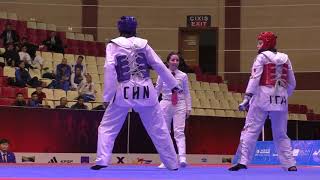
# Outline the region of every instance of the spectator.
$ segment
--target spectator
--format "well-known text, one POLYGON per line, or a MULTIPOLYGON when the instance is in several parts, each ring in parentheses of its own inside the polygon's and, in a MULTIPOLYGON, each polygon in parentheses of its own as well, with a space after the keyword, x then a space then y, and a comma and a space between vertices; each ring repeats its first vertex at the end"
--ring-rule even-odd
POLYGON ((39 100, 38 96, 36 92, 33 92, 31 95, 31 99, 29 100, 28 105, 30 107, 42 107, 42 106, 39 100))
POLYGON ((25 65, 25 66, 28 70, 29 68, 33 69, 32 65, 31 67, 32 61, 31 57, 27 52, 27 48, 26 46, 22 46, 21 51, 19 53, 20 61, 24 61, 25 65))
POLYGON ((36 86, 36 91, 35 91, 32 93, 36 93, 38 97, 38 101, 40 102, 40 104, 44 103, 42 102, 45 98, 46 100, 46 94, 43 92, 42 91, 43 87, 42 86, 38 86, 37 88, 36 86))
POLYGON ((88 110, 88 105, 87 107, 84 103, 84 99, 81 95, 80 97, 79 95, 77 103, 71 106, 71 109, 79 109, 88 110))
POLYGON ((85 77, 84 76, 81 72, 81 68, 77 68, 76 67, 75 72, 72 73, 71 78, 71 89, 74 90, 78 90, 79 85, 84 81, 85 81, 85 77))
POLYGON ((16 99, 14 103, 11 105, 16 106, 26 106, 26 102, 24 98, 22 93, 17 93, 16 95, 16 99))
POLYGON ((65 97, 61 97, 60 100, 60 105, 56 106, 56 109, 65 109, 69 108, 67 105, 67 98, 65 97))
POLYGON ((9 151, 9 146, 10 144, 8 140, 6 139, 0 139, 0 163, 16 163, 15 153, 14 155, 14 153, 9 151))
POLYGON ((43 67, 43 61, 44 61, 42 57, 41 56, 36 54, 36 51, 39 49, 43 48, 43 45, 39 46, 29 43, 27 38, 25 37, 23 37, 21 41, 20 49, 21 49, 25 46, 26 47, 26 51, 29 55, 30 56, 32 61, 31 64, 35 65, 39 65, 42 70, 43 67))
POLYGON ((3 44, 6 48, 8 44, 11 43, 15 46, 19 43, 19 37, 16 31, 14 30, 13 29, 11 23, 7 23, 5 29, 0 36, 0 37, 3 41, 3 44))
POLYGON ((63 45, 61 40, 56 34, 56 32, 51 32, 50 37, 44 41, 43 42, 44 45, 47 46, 48 51, 59 53, 64 53, 64 50, 63 45))
POLYGON ((37 79, 39 78, 35 77, 31 78, 30 74, 29 73, 25 68, 25 63, 22 61, 20 61, 19 64, 19 68, 16 69, 15 76, 16 80, 15 85, 19 87, 34 87, 41 86, 42 84, 42 82, 37 79))
POLYGON ((96 92, 94 84, 92 81, 92 78, 90 74, 88 74, 84 77, 86 77, 86 81, 82 81, 80 85, 79 86, 79 92, 78 90, 80 97, 81 95, 84 99, 84 102, 93 101, 96 99, 96 95, 95 94, 96 92))
POLYGON ((104 110, 102 111, 107 110, 105 109, 109 106, 105 103, 102 104, 97 106, 91 109, 94 110, 104 110))
POLYGON ((20 61, 20 57, 18 53, 14 47, 13 43, 8 43, 7 46, 7 48, 4 54, 3 55, 3 56, 5 60, 6 65, 14 67, 18 67, 18 65, 20 61))
POLYGON ((58 64, 56 70, 56 78, 57 84, 56 88, 62 89, 66 91, 69 90, 70 84, 71 68, 67 63, 67 59, 65 58, 63 58, 61 64, 58 64))
POLYGON ((72 65, 72 72, 75 72, 76 68, 80 68, 81 70, 82 75, 88 74, 87 73, 86 65, 84 64, 82 64, 82 63, 84 59, 84 57, 82 56, 78 56, 77 60, 76 60, 75 64, 72 65))

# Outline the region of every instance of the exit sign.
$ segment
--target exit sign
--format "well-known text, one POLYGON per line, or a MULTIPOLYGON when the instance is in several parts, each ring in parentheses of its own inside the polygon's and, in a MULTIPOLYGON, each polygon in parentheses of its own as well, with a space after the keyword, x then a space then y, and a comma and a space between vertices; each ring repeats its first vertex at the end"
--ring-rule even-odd
POLYGON ((211 16, 209 15, 190 15, 188 16, 187 17, 187 27, 200 28, 206 27, 210 27, 211 25, 211 16))

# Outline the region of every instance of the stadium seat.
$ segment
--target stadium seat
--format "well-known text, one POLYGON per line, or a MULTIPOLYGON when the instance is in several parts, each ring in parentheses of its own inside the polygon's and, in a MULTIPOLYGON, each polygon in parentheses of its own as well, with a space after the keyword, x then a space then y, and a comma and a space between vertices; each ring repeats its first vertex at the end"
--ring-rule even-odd
POLYGON ((194 113, 195 115, 202 116, 206 116, 206 113, 204 109, 200 108, 195 108, 194 113))
POLYGON ((221 109, 221 106, 219 101, 215 99, 211 99, 210 102, 212 108, 215 109, 221 109))
POLYGON ((0 76, 0 87, 4 87, 7 86, 7 77, 5 76, 0 76))
POLYGON ((75 101, 79 96, 79 95, 78 91, 67 91, 67 100, 70 101, 75 101))
POLYGON ((98 70, 96 65, 87 65, 87 72, 90 74, 98 74, 98 70))
POLYGON ((214 91, 220 91, 220 89, 217 83, 209 83, 210 87, 211 90, 214 91))
POLYGON ((42 91, 46 94, 46 99, 50 100, 54 100, 55 98, 54 97, 54 93, 52 89, 45 88, 44 87, 42 91))
POLYGON ((97 57, 97 62, 96 60, 97 64, 98 65, 104 66, 105 61, 105 57, 97 57))
POLYGON ((196 90, 202 90, 200 84, 200 82, 198 81, 195 81, 191 82, 191 89, 196 90))
POLYGON ((219 100, 224 101, 225 99, 224 95, 222 91, 217 91, 219 92, 215 92, 215 96, 217 100, 219 100))
POLYGON ((215 110, 215 115, 221 117, 226 117, 226 114, 224 110, 220 110, 219 109, 215 110))
POLYGON ((2 87, 2 96, 8 98, 15 98, 16 94, 15 93, 15 88, 11 87, 2 87))
POLYGON ((200 104, 202 108, 211 108, 210 101, 207 99, 200 99, 200 104))
POLYGON ((212 109, 205 109, 205 112, 207 116, 215 116, 215 111, 212 109))
POLYGON ((94 56, 87 56, 85 57, 86 61, 86 64, 89 65, 96 65, 94 66, 98 65, 96 63, 96 57, 94 56))
POLYGON ((234 111, 232 110, 226 110, 225 113, 226 117, 236 117, 236 115, 234 111))
POLYGON ((56 25, 54 24, 47 24, 47 29, 49 32, 52 31, 56 31, 57 29, 56 30, 56 25))
POLYGON ((0 98, 0 105, 2 105, 7 106, 12 105, 15 100, 16 99, 10 98, 0 98))
POLYGON ((208 91, 204 91, 204 93, 207 99, 208 97, 209 101, 211 99, 216 99, 215 96, 214 92, 211 90, 206 90, 208 91))
POLYGON ((14 20, 18 20, 18 17, 16 13, 9 13, 11 12, 7 13, 7 19, 14 20))
POLYGON ((26 88, 15 88, 15 95, 18 93, 22 93, 24 98, 28 98, 28 89, 26 88))
POLYGON ((98 74, 91 74, 90 72, 91 78, 92 76, 92 81, 95 83, 100 83, 101 82, 98 74))
MULTIPOLYGON (((28 88, 27 93, 28 91, 28 96, 26 97, 31 98, 31 94, 35 91, 37 90, 34 88, 28 88)), ((47 93, 46 96, 48 97, 47 93)), ((43 90, 44 90, 44 89, 43 88, 43 90)))
POLYGON ((75 40, 84 41, 85 39, 85 35, 81 33, 75 33, 75 38, 74 36, 75 40))
POLYGON ((210 84, 207 82, 201 82, 200 85, 201 85, 201 89, 204 90, 210 90, 210 84))
POLYGON ((94 38, 92 34, 85 34, 85 41, 94 41, 94 38))
POLYGON ((66 97, 66 92, 64 90, 58 89, 54 89, 53 92, 53 96, 54 94, 53 99, 56 100, 60 100, 61 97, 66 97))
POLYGON ((220 102, 221 108, 224 109, 231 109, 228 101, 227 100, 223 100, 221 101, 220 102))
POLYGON ((197 99, 193 99, 192 103, 192 107, 197 108, 201 108, 201 104, 199 99, 195 98, 197 99))
POLYGON ((98 70, 98 74, 102 75, 103 73, 104 75, 104 66, 97 66, 98 70))
POLYGON ((95 90, 98 91, 102 91, 102 88, 100 83, 95 83, 95 90))
POLYGON ((233 96, 232 92, 228 91, 224 91, 223 94, 225 99, 228 100, 235 100, 233 96))
POLYGON ((49 100, 45 100, 42 104, 49 106, 51 107, 49 108, 55 108, 54 101, 49 100))
POLYGON ((53 61, 53 57, 52 52, 41 52, 41 57, 46 61, 53 61))
POLYGON ((195 90, 196 97, 199 99, 207 99, 205 92, 202 90, 195 90))
POLYGON ((218 84, 219 86, 220 91, 228 92, 226 91, 228 91, 228 87, 227 84, 224 83, 220 83, 218 84))
POLYGON ((189 81, 194 82, 192 81, 196 81, 196 74, 193 73, 189 73, 187 74, 188 76, 189 81))
POLYGON ((5 66, 3 70, 3 75, 6 76, 11 77, 15 77, 15 68, 9 66, 5 66))
POLYGON ((0 19, 8 19, 7 14, 7 12, 0 11, 0 19))
POLYGON ((75 58, 74 54, 64 54, 64 58, 66 58, 68 62, 68 64, 72 64, 75 63, 75 58))
POLYGON ((241 93, 233 93, 233 97, 237 102, 238 100, 238 102, 243 100, 241 93))

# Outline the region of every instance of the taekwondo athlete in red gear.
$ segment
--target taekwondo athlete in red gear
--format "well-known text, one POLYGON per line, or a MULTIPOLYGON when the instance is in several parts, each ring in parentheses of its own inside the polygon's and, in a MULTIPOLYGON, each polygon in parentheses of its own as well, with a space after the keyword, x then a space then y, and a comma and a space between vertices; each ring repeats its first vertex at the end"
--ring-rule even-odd
POLYGON ((254 154, 256 142, 268 115, 271 120, 272 126, 273 141, 278 153, 280 162, 285 169, 289 171, 297 171, 295 158, 294 160, 290 139, 287 135, 288 109, 288 96, 292 95, 296 85, 296 81, 290 60, 287 54, 279 52, 275 49, 277 36, 271 32, 263 32, 258 35, 258 54, 255 59, 243 102, 239 106, 239 110, 243 111, 248 109, 245 125, 241 133, 240 141, 237 152, 240 156, 238 164, 228 169, 231 171, 237 171, 241 169, 246 169, 254 154))
MULTIPOLYGON (((173 52, 168 55, 167 60, 168 65, 169 69, 178 81, 179 82, 179 86, 182 91, 178 93, 178 92, 172 92, 170 87, 164 82, 160 76, 157 80, 156 88, 158 95, 162 92, 162 100, 160 103, 169 131, 171 130, 171 123, 173 122, 174 137, 176 142, 178 151, 180 167, 187 167, 186 152, 186 143, 184 129, 185 131, 185 124, 186 118, 188 118, 191 112, 191 97, 188 82, 188 78, 187 74, 183 72, 178 69, 179 63, 179 59, 180 59, 178 54, 173 52), (176 97, 174 99, 173 97, 176 93, 176 97)), ((165 168, 165 165, 162 163, 158 168, 165 168)))
POLYGON ((106 59, 104 67, 104 93, 103 97, 108 106, 98 129, 98 140, 96 165, 90 168, 96 170, 107 167, 110 162, 115 139, 117 136, 126 118, 128 112, 130 108, 139 113, 143 124, 145 128, 152 140, 160 156, 161 161, 165 163, 166 167, 171 170, 178 170, 178 162, 172 140, 165 122, 158 100, 157 94, 150 77, 149 70, 151 66, 162 78, 168 84, 168 88, 177 89, 178 83, 162 61, 148 44, 147 40, 136 37, 136 32, 137 22, 135 18, 130 16, 122 16, 118 22, 118 28, 120 33, 120 37, 113 39, 107 44, 106 51, 106 59))

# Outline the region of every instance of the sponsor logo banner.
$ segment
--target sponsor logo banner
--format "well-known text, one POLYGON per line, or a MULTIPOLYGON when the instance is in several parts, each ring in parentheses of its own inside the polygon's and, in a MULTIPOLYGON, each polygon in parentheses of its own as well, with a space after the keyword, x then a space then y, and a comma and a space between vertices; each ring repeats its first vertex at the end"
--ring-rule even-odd
MULTIPOLYGON (((312 141, 308 140, 309 141, 292 141, 293 155, 295 158, 298 165, 320 165, 320 140, 316 140, 312 141)), ((271 141, 258 141, 256 145, 255 153, 252 160, 251 164, 269 164, 271 165, 276 164, 280 164, 279 160, 278 155, 273 142, 271 141)), ((239 158, 239 153, 237 153, 233 159, 233 163, 237 162, 239 158)))

